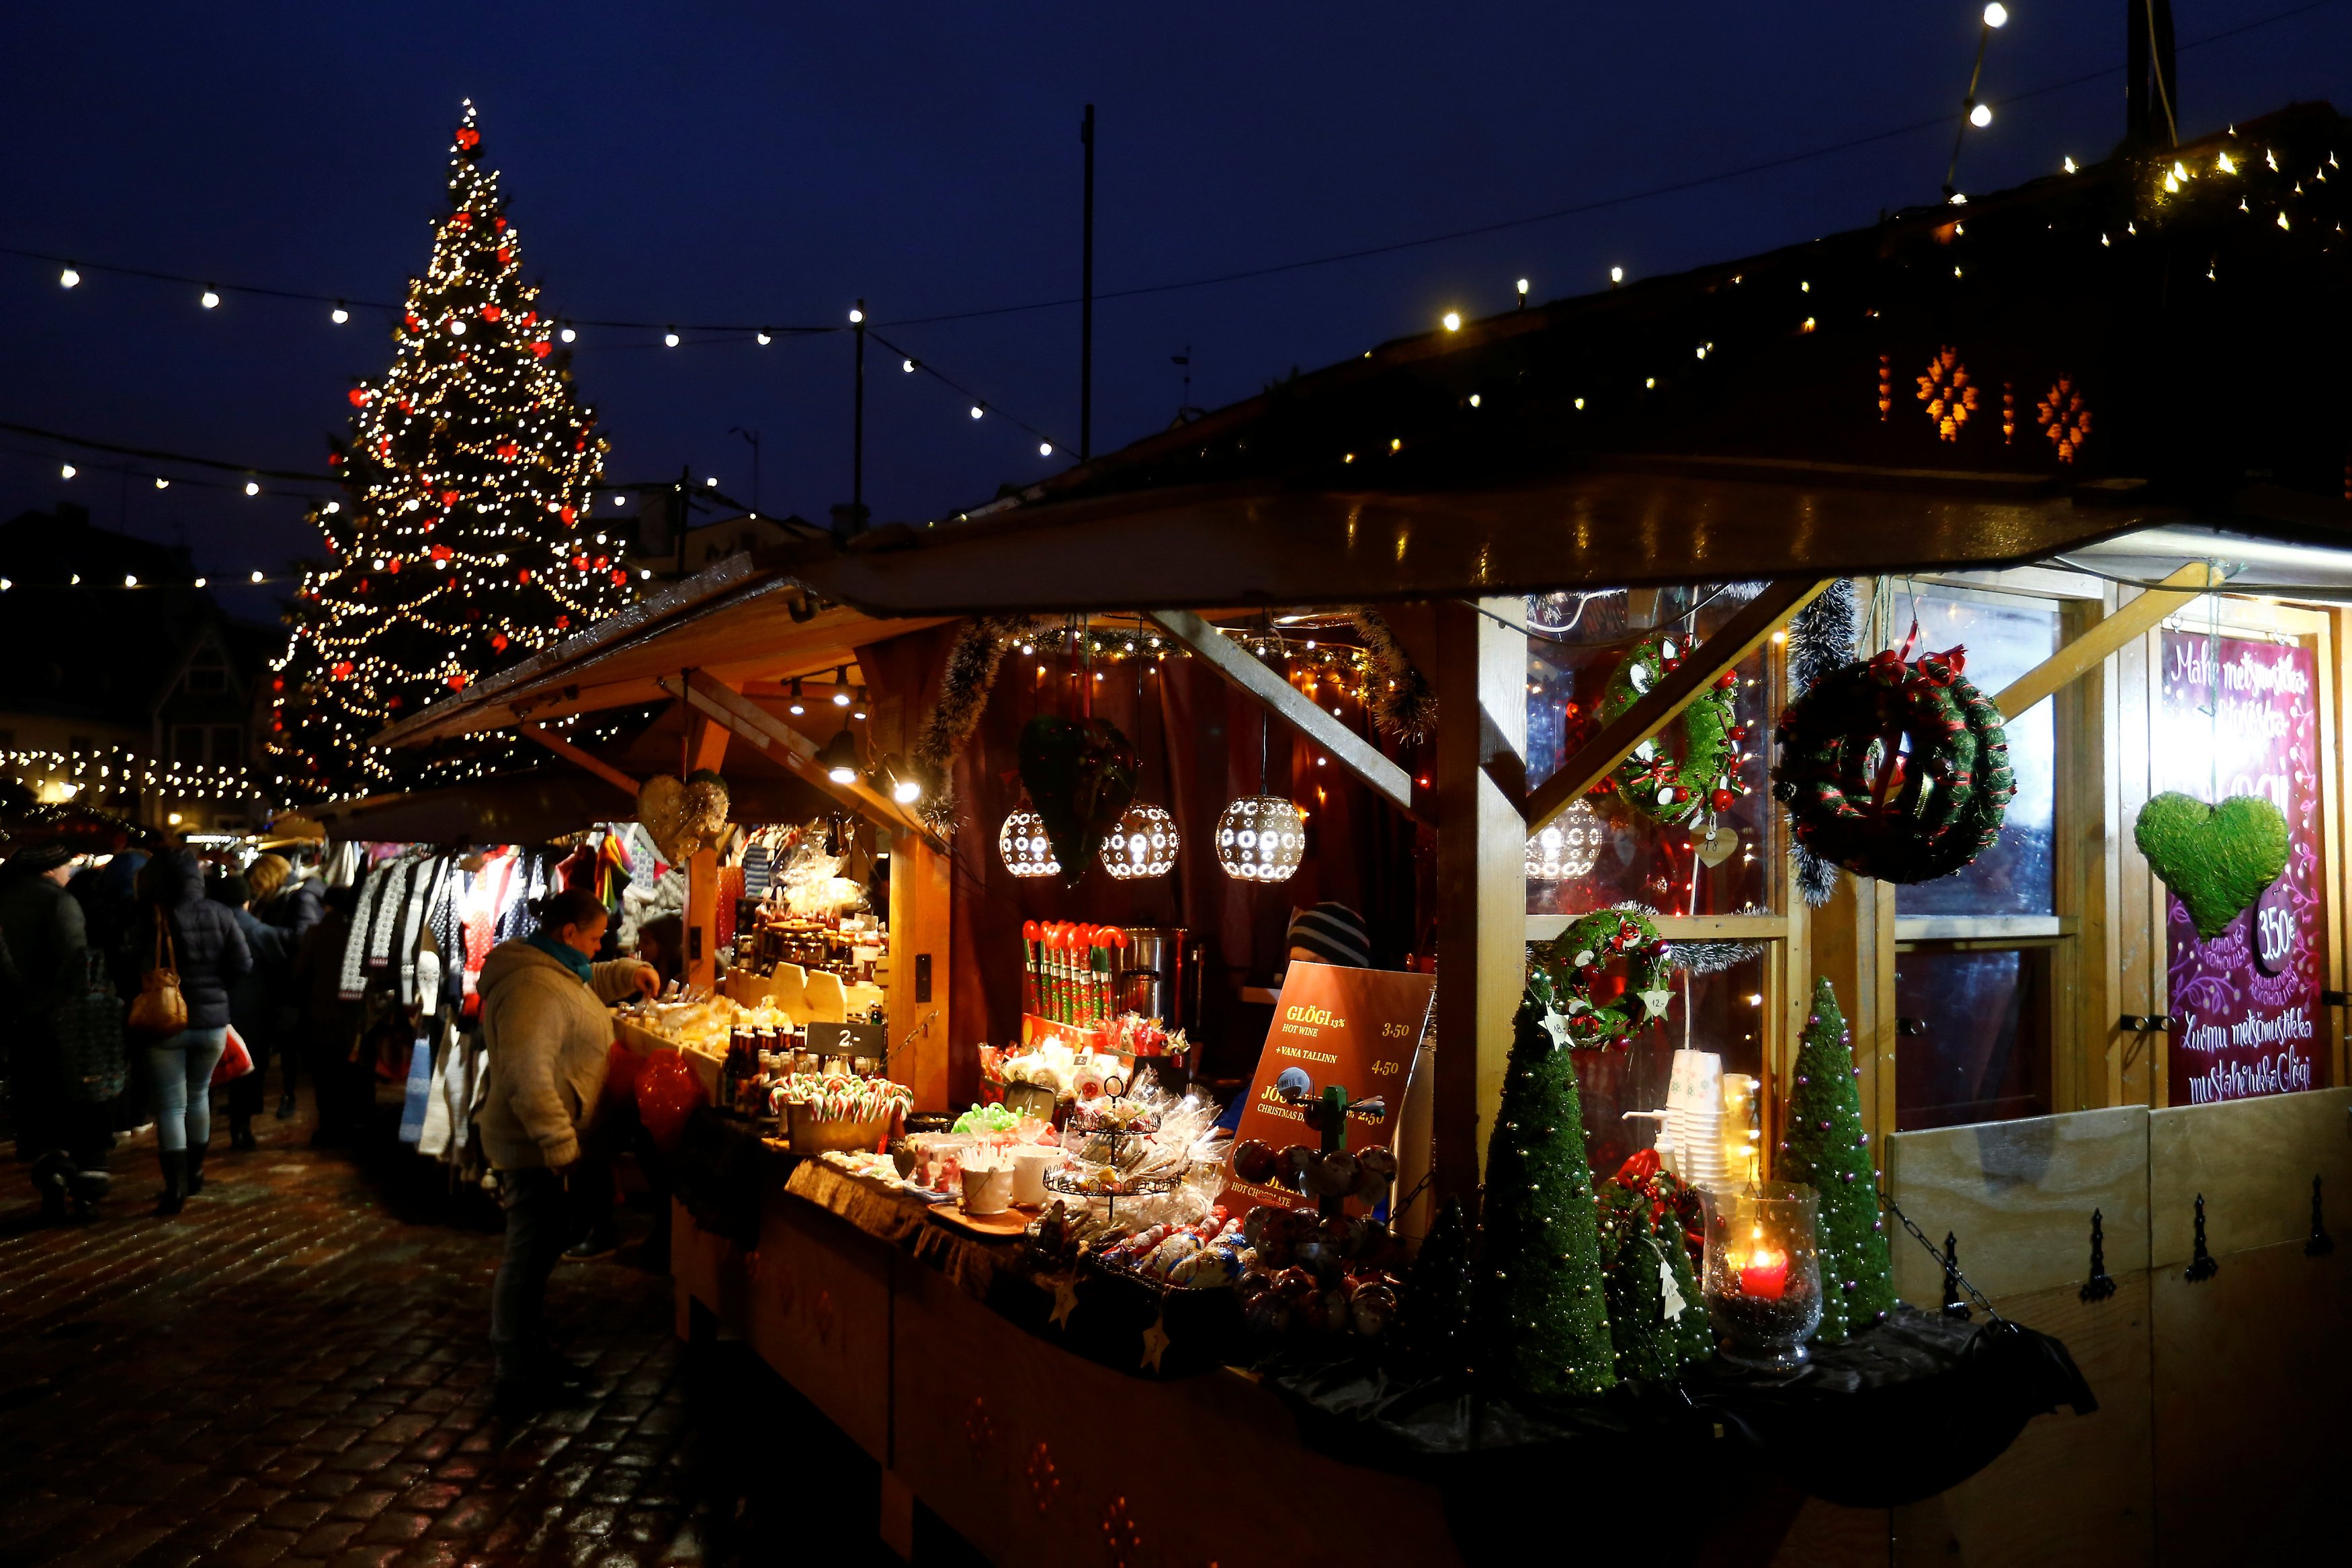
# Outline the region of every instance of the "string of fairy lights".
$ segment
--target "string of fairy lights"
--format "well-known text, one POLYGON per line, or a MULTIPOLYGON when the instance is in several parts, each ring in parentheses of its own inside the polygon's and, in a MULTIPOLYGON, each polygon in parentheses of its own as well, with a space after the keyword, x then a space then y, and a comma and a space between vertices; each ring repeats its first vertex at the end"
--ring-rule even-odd
POLYGON ((85 795, 138 791, 159 793, 176 800, 250 800, 263 798, 249 772, 240 766, 160 760, 120 745, 61 750, 0 748, 0 774, 53 802, 73 801, 85 795))

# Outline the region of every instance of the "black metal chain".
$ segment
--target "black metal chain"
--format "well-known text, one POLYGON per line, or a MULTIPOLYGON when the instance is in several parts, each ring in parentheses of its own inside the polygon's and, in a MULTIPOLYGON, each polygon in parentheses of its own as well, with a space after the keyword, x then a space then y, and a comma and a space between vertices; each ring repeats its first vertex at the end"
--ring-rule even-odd
POLYGON ((1996 1310, 1990 1300, 1963 1273, 1953 1260, 1948 1259, 1901 1209, 1889 1194, 1882 1188, 1880 1196, 1885 1207, 1895 1216, 1908 1233, 1934 1258, 1948 1281, 1963 1291, 1982 1308, 1990 1322, 2004 1328, 2013 1327, 1996 1310))

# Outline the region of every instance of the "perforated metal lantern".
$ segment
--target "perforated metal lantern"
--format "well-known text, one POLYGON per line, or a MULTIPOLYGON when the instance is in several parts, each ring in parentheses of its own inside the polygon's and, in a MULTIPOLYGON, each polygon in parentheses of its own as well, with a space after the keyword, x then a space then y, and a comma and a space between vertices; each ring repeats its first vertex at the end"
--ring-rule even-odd
POLYGON ((1157 805, 1133 804, 1126 810, 1113 832, 1105 839, 1100 852, 1101 864, 1109 875, 1120 881, 1165 876, 1173 870, 1181 838, 1170 812, 1157 805))
POLYGON ((1016 877, 1031 878, 1058 875, 1062 870, 1046 833, 1042 818, 1034 810, 1024 807, 1010 814, 1002 824, 998 837, 998 851, 1008 871, 1016 877))
POLYGON ((1216 852, 1224 873, 1235 879, 1273 884, 1289 880, 1303 861, 1306 821, 1304 812, 1288 799, 1263 796, 1239 799, 1228 805, 1221 815, 1216 831, 1216 852))
POLYGON ((1604 827, 1584 799, 1572 801, 1559 815, 1527 840, 1525 867, 1527 880, 1552 882, 1573 880, 1588 875, 1595 867, 1604 839, 1604 827))

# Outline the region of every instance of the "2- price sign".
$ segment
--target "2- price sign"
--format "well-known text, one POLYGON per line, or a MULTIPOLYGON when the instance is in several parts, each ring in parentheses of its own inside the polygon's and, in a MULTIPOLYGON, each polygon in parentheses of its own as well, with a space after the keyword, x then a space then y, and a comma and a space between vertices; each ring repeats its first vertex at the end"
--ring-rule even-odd
MULTIPOLYGON (((1300 1107, 1281 1092, 1285 1076, 1302 1100, 1318 1100, 1328 1086, 1343 1087, 1351 1102, 1380 1096, 1386 1103, 1386 1119, 1348 1118, 1349 1149, 1393 1145, 1413 1063, 1428 1025, 1435 983, 1434 975, 1338 967, 1295 959, 1290 963, 1237 1131, 1236 1139, 1256 1139, 1277 1151, 1295 1144, 1319 1145, 1320 1134, 1307 1125, 1300 1107)), ((1235 1216, 1259 1205, 1308 1208, 1315 1200, 1280 1186, 1241 1182, 1231 1177, 1221 1200, 1235 1216)))

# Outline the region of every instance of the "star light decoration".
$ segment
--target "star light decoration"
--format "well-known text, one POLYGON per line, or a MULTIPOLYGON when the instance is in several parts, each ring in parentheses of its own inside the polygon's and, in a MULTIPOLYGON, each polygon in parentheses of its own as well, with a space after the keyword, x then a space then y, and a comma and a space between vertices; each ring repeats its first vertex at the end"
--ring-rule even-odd
POLYGON ((998 840, 999 853, 1010 873, 1018 878, 1037 878, 1059 875, 1062 869, 1053 849, 1041 817, 1025 805, 1008 815, 1001 826, 998 840))
MULTIPOLYGON (((267 750, 283 792, 293 798, 333 797, 407 783, 389 755, 366 744, 376 730, 618 611, 630 598, 619 542, 593 530, 589 507, 608 444, 573 393, 568 356, 521 271, 520 238, 506 214, 496 172, 485 166, 470 100, 450 145, 449 208, 437 223, 427 270, 409 284, 389 371, 351 389, 352 437, 330 455, 345 492, 313 513, 331 560, 307 572, 294 600, 292 638, 276 670, 267 750)), ((422 783, 466 776, 466 763, 402 760, 422 783)))

